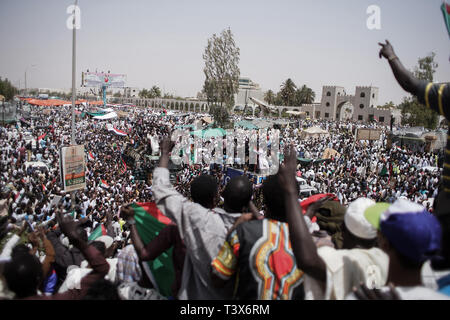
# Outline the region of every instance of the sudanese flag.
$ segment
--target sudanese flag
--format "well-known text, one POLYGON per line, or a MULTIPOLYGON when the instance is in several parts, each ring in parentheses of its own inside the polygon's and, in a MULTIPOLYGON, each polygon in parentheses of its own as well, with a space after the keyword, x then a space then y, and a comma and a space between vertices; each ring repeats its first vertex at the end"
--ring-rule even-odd
POLYGON ((445 2, 443 3, 442 4, 441 9, 443 13, 444 17, 444 20, 450 37, 450 5, 449 5, 445 2))
POLYGON ((92 232, 88 238, 88 241, 93 241, 101 236, 106 235, 107 235, 107 231, 105 226, 102 224, 92 231, 92 232))
MULTIPOLYGON (((135 203, 131 204, 131 208, 134 210, 135 216, 136 226, 143 243, 147 244, 157 236, 161 230, 171 223, 171 220, 162 213, 157 207, 155 202, 149 202, 145 203, 135 203)), ((150 269, 157 284, 160 293, 165 296, 168 297, 172 295, 172 285, 175 279, 175 276, 172 257, 173 248, 172 247, 154 260, 147 262, 150 269)))

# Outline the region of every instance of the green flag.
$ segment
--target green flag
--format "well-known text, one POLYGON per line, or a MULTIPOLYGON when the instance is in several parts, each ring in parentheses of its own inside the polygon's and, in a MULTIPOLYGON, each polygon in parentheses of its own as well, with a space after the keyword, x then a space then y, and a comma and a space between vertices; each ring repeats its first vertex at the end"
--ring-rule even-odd
POLYGON ((449 6, 446 2, 442 3, 441 9, 443 13, 444 17, 444 20, 450 37, 450 4, 449 6))
MULTIPOLYGON (((170 219, 163 215, 161 211, 156 207, 156 203, 152 202, 146 203, 135 203, 130 206, 134 209, 136 226, 143 243, 147 244, 157 236, 161 230, 171 223, 170 219)), ((167 297, 172 296, 172 285, 175 279, 174 269, 172 259, 172 254, 173 248, 172 248, 162 254, 156 259, 147 263, 156 281, 161 294, 167 297)))
POLYGON ((97 239, 98 238, 103 235, 107 235, 107 231, 104 225, 102 224, 99 226, 94 230, 92 232, 89 236, 88 239, 88 241, 93 241, 97 239))

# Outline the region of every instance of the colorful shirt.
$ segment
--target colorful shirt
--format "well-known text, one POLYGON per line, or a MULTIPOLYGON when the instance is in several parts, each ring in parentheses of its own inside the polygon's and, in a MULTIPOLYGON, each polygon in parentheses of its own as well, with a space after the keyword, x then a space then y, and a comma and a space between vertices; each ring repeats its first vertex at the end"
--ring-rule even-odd
POLYGON ((241 224, 230 234, 227 240, 223 245, 218 255, 212 262, 212 271, 215 275, 224 280, 229 280, 236 276, 236 291, 234 297, 238 299, 277 300, 304 299, 303 278, 303 272, 297 268, 295 259, 289 239, 288 224, 270 219, 263 220, 255 220, 241 224))

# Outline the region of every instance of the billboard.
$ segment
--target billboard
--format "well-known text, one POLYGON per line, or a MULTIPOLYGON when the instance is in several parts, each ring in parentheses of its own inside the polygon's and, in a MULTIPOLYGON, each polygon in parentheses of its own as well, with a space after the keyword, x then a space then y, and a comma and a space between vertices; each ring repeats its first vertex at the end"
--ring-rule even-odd
POLYGON ((381 135, 381 130, 379 129, 357 129, 357 135, 356 139, 359 140, 379 140, 381 135))
POLYGON ((82 86, 89 87, 100 87, 104 86, 114 88, 121 88, 125 87, 126 75, 122 74, 101 73, 91 72, 82 72, 82 86))
POLYGON ((86 179, 85 175, 86 171, 85 158, 85 150, 84 145, 75 145, 68 147, 62 147, 60 150, 60 163, 61 181, 63 189, 66 193, 67 192, 86 188, 86 179))

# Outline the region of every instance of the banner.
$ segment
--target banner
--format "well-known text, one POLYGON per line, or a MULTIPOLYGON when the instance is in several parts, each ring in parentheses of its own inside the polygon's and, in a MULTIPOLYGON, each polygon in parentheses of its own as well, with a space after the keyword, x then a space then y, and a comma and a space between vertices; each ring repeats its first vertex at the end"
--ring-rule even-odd
POLYGON ((62 188, 66 192, 83 189, 86 188, 86 180, 85 175, 86 171, 85 160, 85 154, 84 145, 74 145, 76 146, 64 147, 60 148, 60 167, 62 188))
POLYGON ((379 140, 381 135, 381 129, 357 129, 357 136, 356 140, 379 140))

